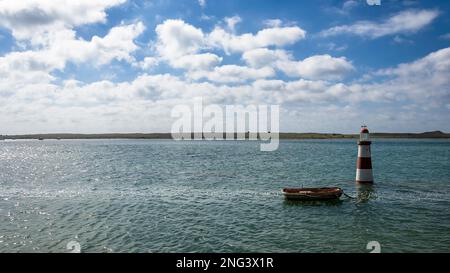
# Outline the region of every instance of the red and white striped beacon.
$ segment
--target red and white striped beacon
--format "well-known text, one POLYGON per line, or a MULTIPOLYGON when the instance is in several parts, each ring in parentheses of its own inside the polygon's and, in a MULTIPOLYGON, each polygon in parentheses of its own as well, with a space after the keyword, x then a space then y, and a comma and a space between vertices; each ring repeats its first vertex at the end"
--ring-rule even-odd
POLYGON ((367 126, 363 125, 360 132, 360 138, 358 142, 358 157, 357 162, 356 179, 356 183, 368 184, 372 184, 374 179, 373 178, 372 166, 371 159, 371 151, 370 147, 371 143, 369 133, 367 126))

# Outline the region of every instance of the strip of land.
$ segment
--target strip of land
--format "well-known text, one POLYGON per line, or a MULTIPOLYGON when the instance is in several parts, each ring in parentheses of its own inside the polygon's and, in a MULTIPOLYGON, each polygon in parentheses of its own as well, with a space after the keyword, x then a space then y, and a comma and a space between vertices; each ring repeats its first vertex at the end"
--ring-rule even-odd
MULTIPOLYGON (((172 135, 169 133, 124 133, 102 134, 73 134, 63 133, 57 134, 35 134, 13 135, 0 135, 0 139, 172 139, 172 135)), ((450 134, 439 131, 431 131, 433 132, 413 133, 371 133, 371 138, 403 138, 422 139, 426 138, 439 139, 443 139, 450 138, 450 134)), ((280 139, 351 139, 358 138, 360 134, 346 134, 324 133, 280 133, 279 135, 280 139)), ((244 137, 248 138, 250 134, 246 133, 244 137)), ((235 133, 235 139, 237 136, 235 133)))

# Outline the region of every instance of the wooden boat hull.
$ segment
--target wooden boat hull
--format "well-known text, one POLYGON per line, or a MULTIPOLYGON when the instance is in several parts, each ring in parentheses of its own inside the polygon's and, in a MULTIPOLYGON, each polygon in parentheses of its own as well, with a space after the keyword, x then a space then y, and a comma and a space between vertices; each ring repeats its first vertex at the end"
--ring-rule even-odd
POLYGON ((283 193, 286 199, 290 200, 307 201, 313 201, 332 200, 336 200, 340 198, 343 192, 341 188, 335 187, 330 188, 286 188, 282 190, 283 193))

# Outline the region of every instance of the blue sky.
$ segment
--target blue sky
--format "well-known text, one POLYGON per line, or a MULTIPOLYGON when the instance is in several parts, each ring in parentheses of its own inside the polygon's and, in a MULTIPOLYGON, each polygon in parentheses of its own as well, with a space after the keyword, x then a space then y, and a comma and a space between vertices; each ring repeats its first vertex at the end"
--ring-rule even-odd
POLYGON ((180 1, 129 1, 123 0, 59 1, 37 0, 22 1, 0 0, 0 134, 55 132, 168 132, 173 121, 169 114, 175 105, 191 103, 194 97, 202 96, 206 102, 220 104, 277 104, 281 106, 281 131, 354 133, 363 122, 375 131, 416 132, 434 130, 450 131, 448 119, 450 108, 450 5, 449 1, 382 0, 379 6, 368 5, 365 0, 335 1, 259 1, 255 0, 237 1, 192 0, 180 1))

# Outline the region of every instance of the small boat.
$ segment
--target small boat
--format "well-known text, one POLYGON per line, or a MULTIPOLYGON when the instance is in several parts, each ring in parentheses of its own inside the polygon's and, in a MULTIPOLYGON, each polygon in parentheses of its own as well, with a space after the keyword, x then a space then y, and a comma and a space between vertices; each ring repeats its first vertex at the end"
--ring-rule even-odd
POLYGON ((38 140, 42 140, 41 141, 45 139, 43 137, 39 137, 38 140))
POLYGON ((307 201, 322 200, 334 200, 339 199, 343 192, 342 188, 336 187, 325 187, 321 188, 284 188, 282 191, 286 199, 291 200, 307 201))

